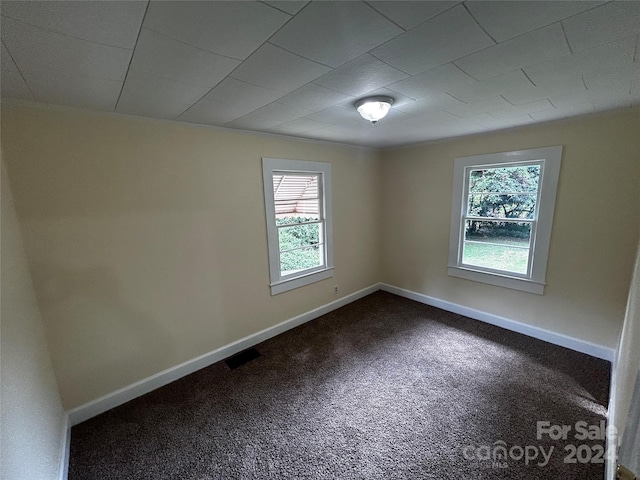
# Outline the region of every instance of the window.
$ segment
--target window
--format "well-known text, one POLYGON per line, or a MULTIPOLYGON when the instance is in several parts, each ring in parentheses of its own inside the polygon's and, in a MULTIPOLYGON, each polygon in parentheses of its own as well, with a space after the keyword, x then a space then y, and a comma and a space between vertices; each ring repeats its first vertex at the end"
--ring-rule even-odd
POLYGON ((271 294, 273 295, 306 285, 333 276, 331 205, 331 167, 330 163, 263 158, 263 174, 267 227, 271 286, 271 294))
POLYGON ((536 149, 456 158, 454 166, 454 181, 449 260, 449 275, 539 294, 543 293, 562 149, 561 145, 536 149))

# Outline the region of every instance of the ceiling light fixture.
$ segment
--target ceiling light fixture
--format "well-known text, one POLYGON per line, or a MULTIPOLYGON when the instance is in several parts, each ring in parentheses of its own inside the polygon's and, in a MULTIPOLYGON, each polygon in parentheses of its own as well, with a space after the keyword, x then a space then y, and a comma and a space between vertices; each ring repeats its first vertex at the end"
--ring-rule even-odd
POLYGON ((386 96, 374 96, 372 97, 367 97, 360 100, 355 103, 355 107, 360 114, 365 120, 369 120, 375 126, 378 120, 386 116, 390 109, 394 101, 393 98, 386 96))

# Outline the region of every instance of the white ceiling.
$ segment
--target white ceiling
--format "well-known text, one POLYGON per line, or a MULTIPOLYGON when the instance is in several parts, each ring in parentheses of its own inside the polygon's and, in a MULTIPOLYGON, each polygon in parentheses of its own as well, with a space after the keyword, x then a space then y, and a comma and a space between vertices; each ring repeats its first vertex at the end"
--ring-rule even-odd
POLYGON ((380 147, 401 145, 505 128, 640 104, 640 1, 587 2, 579 1, 468 1, 464 2, 434 1, 228 1, 153 1, 3 1, 0 6, 2 18, 1 87, 3 97, 181 121, 380 147), (375 94, 390 95, 396 101, 389 115, 374 127, 359 116, 352 105, 361 97, 375 94))

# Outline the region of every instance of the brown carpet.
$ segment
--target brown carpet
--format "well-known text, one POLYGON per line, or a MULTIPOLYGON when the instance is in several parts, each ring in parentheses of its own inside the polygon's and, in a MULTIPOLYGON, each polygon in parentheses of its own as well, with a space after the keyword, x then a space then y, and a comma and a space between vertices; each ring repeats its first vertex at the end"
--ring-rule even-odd
POLYGON ((256 346, 262 356, 232 370, 222 361, 72 428, 69 479, 454 479, 603 479, 604 465, 586 461, 597 454, 604 441, 576 439, 575 422, 597 425, 605 417, 610 363, 383 292, 378 292, 256 346), (572 427, 566 440, 536 439, 536 421, 572 427), (496 446, 507 446, 507 459, 499 462, 487 457, 496 446), (576 463, 563 462, 572 453, 570 445, 577 447, 576 463), (553 448, 546 465, 539 447, 547 454, 553 448))

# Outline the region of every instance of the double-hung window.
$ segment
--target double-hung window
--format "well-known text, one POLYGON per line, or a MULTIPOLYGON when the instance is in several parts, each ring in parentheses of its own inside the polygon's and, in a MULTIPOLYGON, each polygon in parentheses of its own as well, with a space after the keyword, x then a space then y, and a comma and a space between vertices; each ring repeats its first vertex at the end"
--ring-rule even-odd
POLYGON ((330 163, 263 158, 263 175, 267 228, 271 285, 271 294, 273 295, 306 285, 333 276, 331 204, 331 167, 330 163))
POLYGON ((454 165, 454 189, 452 211, 449 264, 449 275, 539 294, 543 293, 562 149, 558 146, 457 158, 454 165))

